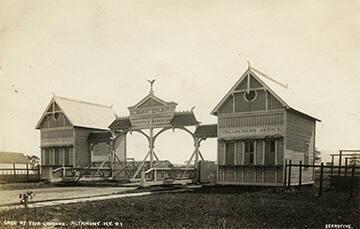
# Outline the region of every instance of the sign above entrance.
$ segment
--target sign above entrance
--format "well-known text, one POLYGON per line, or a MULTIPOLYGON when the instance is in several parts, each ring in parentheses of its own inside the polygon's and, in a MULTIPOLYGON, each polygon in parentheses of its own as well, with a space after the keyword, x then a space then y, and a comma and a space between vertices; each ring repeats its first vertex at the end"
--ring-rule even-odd
POLYGON ((283 125, 275 125, 273 126, 264 126, 248 127, 228 128, 222 128, 218 130, 218 137, 221 138, 239 138, 237 139, 253 137, 254 138, 264 138, 268 136, 283 136, 284 129, 283 125))
POLYGON ((131 124, 133 129, 144 129, 148 128, 161 127, 170 126, 171 121, 174 116, 175 110, 175 106, 177 105, 168 106, 170 105, 166 105, 164 106, 160 106, 143 108, 131 109, 130 111, 130 118, 131 124))
MULTIPOLYGON (((173 118, 176 110, 177 103, 173 102, 167 102, 155 96, 151 87, 149 94, 134 106, 128 108, 130 112, 130 119, 131 125, 133 129, 140 129, 155 128, 171 126, 170 122, 173 118)), ((155 81, 149 81, 152 83, 155 81)))

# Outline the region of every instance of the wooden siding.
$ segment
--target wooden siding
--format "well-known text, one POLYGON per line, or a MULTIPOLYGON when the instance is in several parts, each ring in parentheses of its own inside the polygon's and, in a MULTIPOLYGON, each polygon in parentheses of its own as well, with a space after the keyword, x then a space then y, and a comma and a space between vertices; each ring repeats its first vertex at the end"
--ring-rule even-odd
POLYGON ((225 100, 224 104, 220 107, 219 112, 219 114, 224 114, 233 113, 233 97, 231 96, 225 100))
POLYGON ((122 135, 117 138, 114 144, 115 153, 119 160, 122 161, 126 161, 127 155, 126 145, 127 141, 127 135, 122 135))
POLYGON ((236 113, 253 111, 257 111, 266 110, 266 101, 265 92, 262 88, 261 90, 256 90, 256 93, 257 95, 254 101, 249 102, 245 100, 244 96, 245 92, 240 92, 235 94, 235 111, 236 113))
POLYGON ((220 165, 224 165, 225 163, 225 142, 223 141, 218 141, 218 164, 220 165))
POLYGON ((91 162, 101 162, 105 160, 108 156, 110 152, 110 143, 106 142, 100 142, 102 143, 98 143, 93 146, 91 152, 91 162))
POLYGON ((69 121, 65 116, 64 114, 59 112, 60 113, 56 113, 59 115, 58 119, 55 119, 54 116, 56 114, 51 113, 44 116, 42 121, 40 125, 40 129, 53 128, 60 127, 64 127, 71 126, 70 122, 69 121))
POLYGON ((218 128, 240 127, 258 126, 277 125, 282 125, 284 122, 284 114, 281 110, 281 112, 273 113, 254 114, 245 116, 244 115, 238 116, 239 115, 233 116, 220 116, 218 119, 218 128))
POLYGON ((91 131, 95 131, 97 130, 84 128, 76 127, 74 128, 75 140, 75 165, 79 167, 87 166, 90 162, 90 152, 89 145, 87 140, 89 135, 91 131))
POLYGON ((252 89, 256 88, 260 88, 264 86, 251 75, 250 80, 250 88, 252 89))
POLYGON ((269 110, 280 109, 283 107, 279 100, 276 99, 271 93, 267 93, 268 99, 268 108, 269 110))
POLYGON ((315 120, 310 120, 299 115, 291 112, 287 111, 286 116, 286 137, 287 139, 286 144, 286 148, 292 150, 302 152, 304 152, 306 148, 306 143, 313 144, 315 131, 315 120))
MULTIPOLYGON (((303 165, 310 164, 314 164, 315 136, 315 120, 311 120, 298 114, 288 111, 286 114, 286 148, 284 151, 284 159, 291 160, 293 164, 299 164, 300 161, 302 161, 303 165), (308 161, 304 160, 308 157, 308 161), (304 155, 308 153, 308 156, 304 155)), ((314 168, 302 168, 302 181, 305 183, 310 183, 314 182, 314 168)), ((299 175, 299 167, 292 167, 291 180, 293 185, 298 183, 299 175)))
POLYGON ((59 146, 70 145, 74 145, 73 127, 69 126, 71 127, 61 127, 55 128, 41 129, 40 132, 40 143, 41 147, 59 146))

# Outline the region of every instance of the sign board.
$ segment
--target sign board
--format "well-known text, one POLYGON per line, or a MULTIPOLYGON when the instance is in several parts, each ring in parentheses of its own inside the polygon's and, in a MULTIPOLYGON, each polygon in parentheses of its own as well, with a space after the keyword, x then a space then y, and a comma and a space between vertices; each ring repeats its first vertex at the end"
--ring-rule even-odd
POLYGON ((130 118, 131 124, 133 129, 141 129, 161 127, 165 127, 170 125, 170 122, 174 116, 175 110, 175 105, 163 105, 163 106, 140 108, 130 110, 130 118))
POLYGON ((245 139, 249 137, 259 137, 259 138, 267 136, 276 135, 283 135, 284 131, 284 126, 282 125, 273 125, 271 126, 264 126, 248 127, 226 128, 222 128, 218 130, 218 137, 221 138, 238 138, 245 139))

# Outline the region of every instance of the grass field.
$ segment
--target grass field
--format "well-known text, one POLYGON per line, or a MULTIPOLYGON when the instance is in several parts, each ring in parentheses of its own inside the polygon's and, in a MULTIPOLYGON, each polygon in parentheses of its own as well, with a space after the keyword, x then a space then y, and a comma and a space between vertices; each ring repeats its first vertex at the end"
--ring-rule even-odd
MULTIPOLYGON (((34 221, 49 222, 61 222, 82 221, 121 222, 124 228, 307 228, 324 228, 325 224, 351 224, 354 228, 359 228, 359 198, 350 200, 347 193, 325 192, 320 198, 316 197, 313 188, 303 188, 301 192, 269 189, 261 190, 252 190, 233 187, 221 188, 213 187, 200 189, 193 192, 156 194, 148 196, 127 198, 58 206, 33 209, 28 209, 28 218, 34 221)), ((26 208, 8 211, 0 212, 0 224, 7 220, 22 220, 26 218, 26 208)))

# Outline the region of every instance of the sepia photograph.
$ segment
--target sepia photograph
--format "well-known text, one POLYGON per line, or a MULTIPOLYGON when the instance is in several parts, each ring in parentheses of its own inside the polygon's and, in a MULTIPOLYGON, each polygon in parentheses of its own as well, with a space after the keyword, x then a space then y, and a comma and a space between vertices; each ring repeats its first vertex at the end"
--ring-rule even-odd
POLYGON ((77 0, 0 0, 0 228, 222 228, 295 228, 360 229, 360 0, 294 0, 171 0, 77 0))

